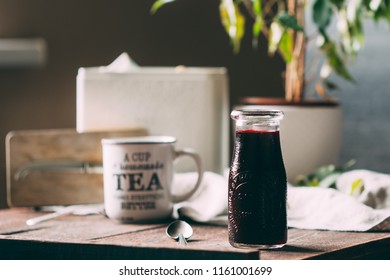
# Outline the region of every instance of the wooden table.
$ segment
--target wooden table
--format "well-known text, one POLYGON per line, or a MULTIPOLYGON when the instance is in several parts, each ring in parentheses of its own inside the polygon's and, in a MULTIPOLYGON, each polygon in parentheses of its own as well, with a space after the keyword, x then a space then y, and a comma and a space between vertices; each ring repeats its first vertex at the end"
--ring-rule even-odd
POLYGON ((43 214, 26 208, 0 210, 0 259, 105 259, 117 260, 122 259, 256 259, 279 260, 304 259, 390 259, 390 232, 374 232, 366 233, 322 231, 289 229, 289 237, 287 245, 281 249, 275 250, 244 250, 231 247, 227 239, 227 228, 223 226, 214 226, 193 224, 194 233, 187 246, 178 246, 177 242, 168 238, 165 234, 165 228, 167 224, 148 224, 128 225, 116 224, 102 215, 80 216, 69 215, 29 227, 25 224, 26 220, 43 214))

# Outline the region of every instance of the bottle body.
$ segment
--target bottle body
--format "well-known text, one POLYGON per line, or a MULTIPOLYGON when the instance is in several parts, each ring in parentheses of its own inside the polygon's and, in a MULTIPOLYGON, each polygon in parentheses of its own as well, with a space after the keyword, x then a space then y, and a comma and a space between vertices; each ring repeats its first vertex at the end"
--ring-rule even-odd
POLYGON ((234 110, 231 115, 236 122, 234 149, 229 176, 228 209, 229 227, 229 242, 235 247, 276 248, 282 247, 287 242, 287 224, 286 205, 287 183, 280 143, 279 121, 284 115, 279 111, 256 111, 234 110))

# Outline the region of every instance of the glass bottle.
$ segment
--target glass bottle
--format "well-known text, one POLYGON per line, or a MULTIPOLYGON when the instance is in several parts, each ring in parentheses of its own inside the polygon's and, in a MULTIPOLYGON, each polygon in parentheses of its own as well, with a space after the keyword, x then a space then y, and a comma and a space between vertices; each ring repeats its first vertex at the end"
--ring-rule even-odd
POLYGON ((287 242, 287 218, 286 211, 287 179, 281 151, 279 128, 279 123, 284 117, 283 111, 275 110, 264 110, 252 107, 232 111, 231 116, 235 123, 235 140, 229 176, 228 209, 228 220, 229 241, 232 246, 240 248, 257 248, 261 249, 280 248, 287 242))

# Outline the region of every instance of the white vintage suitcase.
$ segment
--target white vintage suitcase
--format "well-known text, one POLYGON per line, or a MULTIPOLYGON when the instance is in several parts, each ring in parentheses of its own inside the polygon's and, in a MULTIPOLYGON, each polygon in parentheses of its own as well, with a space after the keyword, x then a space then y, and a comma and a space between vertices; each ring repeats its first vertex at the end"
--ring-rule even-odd
MULTIPOLYGON (((91 68, 80 68, 77 77, 77 131, 82 132, 116 130, 142 127, 146 129, 150 135, 168 135, 178 137, 176 147, 180 149, 186 147, 196 150, 201 156, 206 170, 221 173, 228 165, 229 127, 228 92, 228 79, 225 68, 169 67, 141 67, 122 72, 101 71, 102 67, 95 67, 91 68)), ((178 164, 178 171, 192 171, 195 167, 191 161, 183 161, 178 164)))

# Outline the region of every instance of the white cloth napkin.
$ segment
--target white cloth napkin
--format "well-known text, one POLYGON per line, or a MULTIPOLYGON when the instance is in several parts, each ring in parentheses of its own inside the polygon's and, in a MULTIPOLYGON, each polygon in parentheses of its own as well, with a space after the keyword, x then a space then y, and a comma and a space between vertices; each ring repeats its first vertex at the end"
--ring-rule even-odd
POLYGON ((374 209, 365 205, 354 198, 337 190, 317 187, 290 187, 288 189, 288 223, 289 227, 305 229, 333 230, 336 231, 357 231, 380 230, 390 230, 390 208, 384 209, 374 209))
POLYGON ((375 209, 382 209, 390 207, 390 175, 367 170, 354 170, 345 173, 340 176, 337 181, 336 184, 337 189, 344 193, 349 194, 351 190, 351 185, 357 180, 361 180, 363 184, 364 188, 362 192, 352 195, 360 202, 375 209))
MULTIPOLYGON (((337 190, 318 187, 300 187, 288 186, 288 226, 293 228, 346 231, 390 230, 390 175, 364 170, 357 170, 344 173, 337 180, 337 190), (349 195, 351 184, 360 178, 365 188, 360 194, 353 196, 349 195)), ((175 205, 174 218, 184 216, 199 222, 218 224, 227 224, 227 202, 228 182, 227 177, 206 171, 199 191, 189 200, 175 205)), ((196 179, 196 173, 176 174, 174 182, 174 191, 180 193, 192 187, 196 179)))
MULTIPOLYGON (((210 172, 205 172, 203 176, 202 182, 197 192, 187 201, 181 202, 175 205, 173 213, 174 218, 179 218, 179 216, 185 216, 195 221, 216 224, 227 224, 227 206, 228 193, 227 180, 224 176, 210 172)), ((183 173, 175 174, 173 185, 174 193, 183 193, 192 188, 197 178, 197 173, 183 173)))

